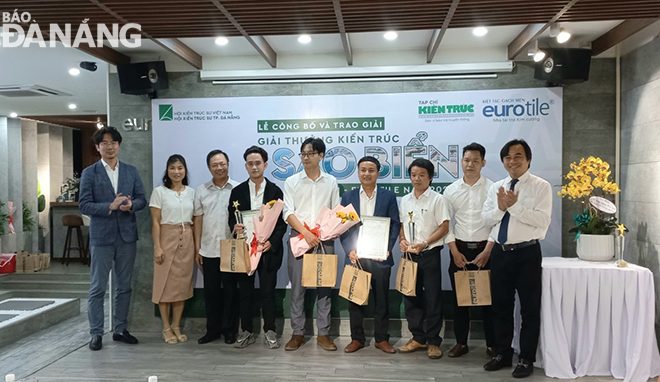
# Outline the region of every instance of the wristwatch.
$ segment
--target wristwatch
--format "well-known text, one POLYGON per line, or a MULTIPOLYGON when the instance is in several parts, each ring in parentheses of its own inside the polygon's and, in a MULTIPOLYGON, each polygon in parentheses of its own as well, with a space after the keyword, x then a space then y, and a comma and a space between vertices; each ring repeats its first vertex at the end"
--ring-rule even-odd
POLYGON ((422 242, 426 245, 425 246, 422 250, 423 251, 427 249, 428 249, 429 245, 429 243, 425 240, 422 242))

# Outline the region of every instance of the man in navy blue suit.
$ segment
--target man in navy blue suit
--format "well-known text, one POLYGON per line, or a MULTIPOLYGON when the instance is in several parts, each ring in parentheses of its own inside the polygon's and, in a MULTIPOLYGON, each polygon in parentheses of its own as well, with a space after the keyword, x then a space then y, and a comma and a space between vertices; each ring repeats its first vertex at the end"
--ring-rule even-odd
MULTIPOLYGON (((361 187, 345 193, 341 199, 341 204, 345 206, 352 204, 359 216, 390 217, 390 227, 387 259, 383 261, 367 259, 360 259, 360 255, 357 251, 358 231, 358 226, 354 226, 340 238, 343 247, 348 256, 346 262, 355 264, 359 260, 360 264, 364 270, 372 274, 371 283, 375 305, 374 318, 374 333, 375 347, 387 353, 396 353, 395 349, 389 342, 389 322, 388 299, 391 268, 394 263, 390 252, 395 245, 400 227, 399 211, 395 194, 391 191, 376 186, 376 182, 379 176, 381 165, 375 157, 365 156, 358 161, 358 175, 361 183, 361 187)), ((349 301, 349 310, 352 340, 344 350, 348 354, 363 348, 366 341, 363 325, 365 307, 349 301)))
POLYGON ((89 229, 91 256, 91 281, 88 304, 88 316, 90 327, 91 340, 89 346, 91 350, 100 350, 102 346, 102 338, 104 327, 104 310, 103 303, 110 270, 113 270, 116 287, 112 327, 113 331, 113 340, 135 345, 139 341, 127 331, 132 273, 135 260, 138 235, 135 213, 147 205, 142 181, 135 167, 118 161, 118 155, 122 138, 115 127, 106 126, 94 133, 93 140, 102 159, 84 170, 81 177, 80 188, 79 207, 82 214, 90 216, 91 220, 89 229))

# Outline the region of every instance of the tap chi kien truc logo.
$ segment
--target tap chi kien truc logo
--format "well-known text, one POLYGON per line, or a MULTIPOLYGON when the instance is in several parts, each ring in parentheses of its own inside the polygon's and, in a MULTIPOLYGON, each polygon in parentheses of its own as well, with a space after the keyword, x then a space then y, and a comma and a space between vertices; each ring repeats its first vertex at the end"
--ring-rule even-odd
POLYGON ((40 25, 34 20, 29 12, 20 12, 16 9, 12 12, 2 12, 2 47, 8 48, 19 47, 28 47, 32 44, 37 44, 43 48, 49 47, 54 48, 59 40, 66 47, 72 47, 76 48, 83 45, 95 48, 103 47, 105 39, 111 47, 116 48, 120 45, 129 48, 136 48, 141 46, 141 25, 136 23, 118 24, 96 24, 96 36, 93 35, 88 18, 83 19, 80 25, 66 23, 63 29, 59 24, 51 23, 48 31, 42 31, 40 25), (78 28, 73 36, 72 31, 73 27, 78 28))

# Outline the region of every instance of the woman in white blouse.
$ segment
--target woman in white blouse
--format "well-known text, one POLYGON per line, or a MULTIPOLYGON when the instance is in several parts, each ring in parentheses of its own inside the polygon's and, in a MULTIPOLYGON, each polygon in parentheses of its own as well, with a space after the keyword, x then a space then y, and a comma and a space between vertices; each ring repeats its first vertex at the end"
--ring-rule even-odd
POLYGON ((194 195, 194 189, 188 186, 187 168, 185 160, 181 155, 175 154, 168 158, 166 171, 163 177, 163 185, 154 189, 150 201, 150 207, 152 218, 152 232, 154 240, 154 276, 152 301, 158 304, 163 324, 163 339, 169 344, 187 341, 187 337, 181 333, 180 323, 185 301, 193 296, 194 242, 192 223, 194 195), (172 315, 172 321, 170 325, 170 311, 172 315))

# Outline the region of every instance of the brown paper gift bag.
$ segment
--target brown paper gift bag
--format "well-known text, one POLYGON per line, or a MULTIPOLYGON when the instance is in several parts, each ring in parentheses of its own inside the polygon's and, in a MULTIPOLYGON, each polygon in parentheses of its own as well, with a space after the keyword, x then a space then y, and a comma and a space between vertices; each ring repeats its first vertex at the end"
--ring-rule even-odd
MULTIPOLYGON (((371 273, 365 271, 355 266, 350 265, 346 265, 343 274, 340 286, 339 295, 344 298, 358 305, 368 305, 369 292, 371 283, 371 273)), ((357 263, 359 266, 359 261, 357 263)))
POLYGON ((458 271, 454 274, 456 289, 456 294, 458 306, 488 306, 492 304, 491 295, 490 274, 490 270, 464 270, 462 271, 458 271))
POLYGON ((42 265, 41 270, 45 270, 50 268, 50 254, 48 253, 39 253, 38 255, 40 256, 42 263, 42 265))
POLYGON ((37 272, 38 270, 39 262, 37 257, 33 255, 28 255, 24 257, 24 272, 27 273, 37 272))
MULTIPOLYGON (((307 253, 303 255, 302 284, 303 287, 334 287, 336 284, 338 259, 336 254, 328 254, 322 253, 318 254, 312 253, 307 253)), ((321 252, 324 252, 323 244, 319 244, 321 252)))
POLYGON ((396 279, 396 289, 404 295, 409 296, 416 296, 416 284, 418 264, 412 260, 410 253, 405 253, 401 258, 398 269, 396 279))
POLYGON ((24 266, 25 258, 26 256, 22 253, 24 252, 18 252, 16 255, 16 267, 15 272, 18 273, 24 273, 24 266))
POLYGON ((228 239, 224 240, 221 240, 220 270, 224 272, 239 273, 247 273, 250 271, 249 250, 246 241, 243 239, 228 239))

